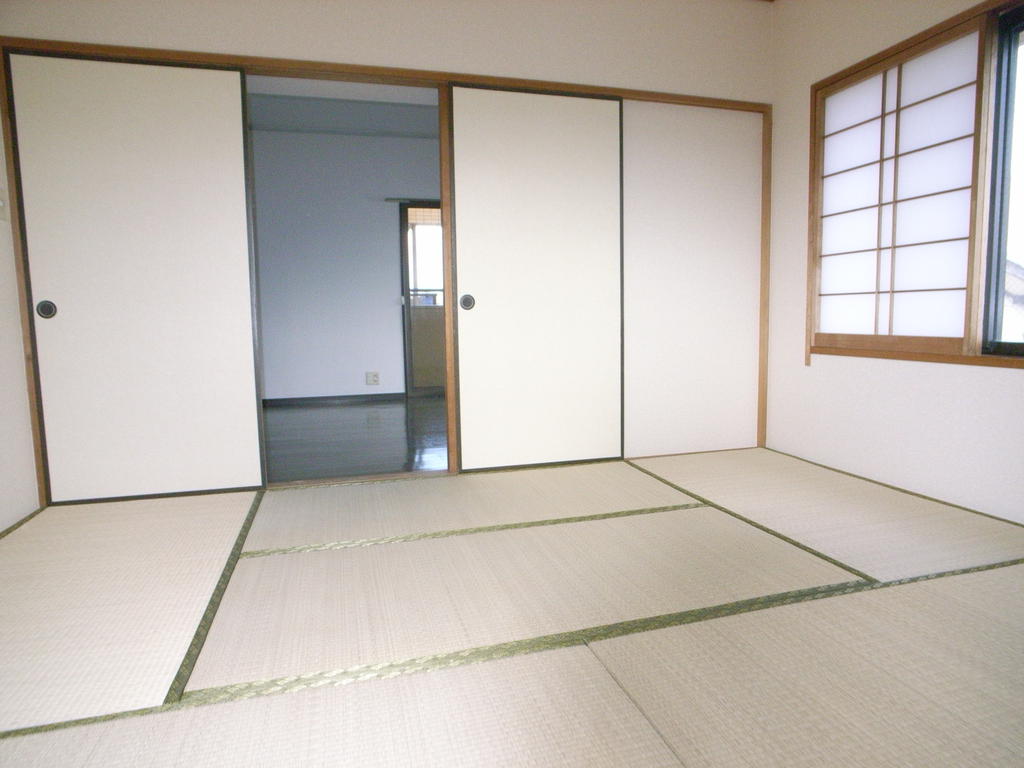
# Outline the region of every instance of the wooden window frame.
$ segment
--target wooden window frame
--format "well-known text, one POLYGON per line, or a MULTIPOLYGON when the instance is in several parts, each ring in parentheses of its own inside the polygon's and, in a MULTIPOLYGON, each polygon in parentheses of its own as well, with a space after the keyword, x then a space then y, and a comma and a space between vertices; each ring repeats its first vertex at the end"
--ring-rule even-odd
MULTIPOLYGON (((988 259, 989 182, 991 167, 993 96, 997 39, 997 21, 1000 14, 1024 5, 1024 0, 989 0, 811 86, 811 140, 805 364, 810 365, 812 354, 822 354, 1017 368, 1024 368, 1024 357, 984 354, 982 348, 986 295, 986 267, 988 259), (922 54, 977 31, 979 38, 974 125, 974 150, 972 182, 964 333, 963 337, 928 337, 891 335, 822 333, 818 331, 821 260, 822 205, 825 99, 835 93, 886 71, 922 54)), ((895 210, 896 196, 894 191, 892 204, 895 210)))

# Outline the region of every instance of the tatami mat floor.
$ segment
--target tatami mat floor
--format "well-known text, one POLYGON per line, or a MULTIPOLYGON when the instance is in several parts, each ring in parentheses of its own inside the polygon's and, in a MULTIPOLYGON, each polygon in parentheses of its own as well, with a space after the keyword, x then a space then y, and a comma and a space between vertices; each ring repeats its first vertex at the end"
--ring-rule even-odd
POLYGON ((0 731, 160 704, 164 700, 254 499, 254 492, 56 507, 50 508, 0 541, 0 731))
POLYGON ((635 461, 636 465, 747 518, 786 535, 877 578, 896 579, 1004 561, 1024 556, 1024 526, 1018 526, 850 476, 766 449, 743 450, 661 457, 635 461))
POLYGON ((268 492, 251 515, 252 493, 50 508, 0 541, 0 765, 429 765, 788 766, 1019 765, 1024 759, 1022 685, 1024 681, 1024 528, 766 451, 747 450, 643 460, 268 492))

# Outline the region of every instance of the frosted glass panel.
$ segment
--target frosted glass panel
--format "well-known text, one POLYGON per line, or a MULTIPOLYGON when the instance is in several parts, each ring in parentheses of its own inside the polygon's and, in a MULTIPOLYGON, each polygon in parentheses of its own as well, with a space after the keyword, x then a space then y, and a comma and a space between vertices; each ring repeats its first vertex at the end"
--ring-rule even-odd
POLYGON ((897 100, 897 69, 893 68, 886 72, 886 98, 885 111, 890 112, 896 110, 897 100))
POLYGON ((889 331, 889 320, 890 294, 885 293, 878 296, 878 312, 876 328, 876 333, 884 335, 888 335, 889 331))
POLYGON ((882 197, 881 202, 891 202, 893 199, 894 185, 894 160, 888 160, 883 162, 882 197))
POLYGON ((882 76, 878 75, 834 94, 825 99, 825 134, 830 133, 880 115, 881 111, 882 85, 882 76))
POLYGON ((880 209, 880 221, 878 245, 882 247, 892 246, 892 219, 893 205, 883 205, 880 209))
POLYGON ((878 203, 878 181, 879 165, 875 164, 825 178, 823 182, 823 205, 822 213, 826 215, 878 203))
POLYGON ((970 190, 962 190, 896 204, 896 245, 906 245, 932 241, 968 237, 970 228, 970 190))
POLYGON ((876 279, 876 253, 868 252, 823 257, 821 261, 820 282, 820 294, 874 291, 876 279))
POLYGON ((883 249, 879 251, 878 280, 878 286, 879 290, 886 291, 890 290, 892 275, 891 271, 892 267, 892 249, 883 249))
POLYGON ((883 157, 892 157, 895 153, 895 137, 896 115, 891 113, 885 117, 883 122, 884 126, 884 134, 883 157))
POLYGON ((970 86, 901 111, 900 122, 899 152, 906 152, 972 133, 974 129, 975 88, 970 86))
POLYGON ((903 293, 894 294, 893 323, 893 335, 956 337, 963 337, 966 291, 946 291, 903 293))
POLYGON ((966 286, 968 255, 968 241, 958 241, 900 248, 896 249, 895 289, 900 290, 913 290, 939 288, 956 288, 966 286))
POLYGON ((978 33, 975 32, 906 62, 903 66, 901 104, 909 104, 975 80, 977 75, 978 51, 978 33))
POLYGON ((879 136, 881 120, 877 119, 870 122, 826 138, 824 142, 824 174, 827 175, 878 160, 879 136))
POLYGON ((873 208, 822 218, 822 253, 826 254, 869 249, 876 247, 877 233, 878 209, 873 208))
POLYGON ((972 178, 972 171, 974 142, 972 137, 900 157, 898 198, 906 198, 970 186, 972 178))
POLYGON ((826 333, 873 334, 875 324, 875 294, 833 296, 824 296, 820 298, 819 332, 826 333))

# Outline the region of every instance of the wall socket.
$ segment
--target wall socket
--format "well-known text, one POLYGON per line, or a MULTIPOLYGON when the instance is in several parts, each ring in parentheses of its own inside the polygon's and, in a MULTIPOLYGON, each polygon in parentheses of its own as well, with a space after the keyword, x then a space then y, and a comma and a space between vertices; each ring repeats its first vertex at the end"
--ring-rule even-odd
POLYGON ((371 371, 365 373, 365 381, 366 385, 380 385, 380 377, 379 372, 371 371))

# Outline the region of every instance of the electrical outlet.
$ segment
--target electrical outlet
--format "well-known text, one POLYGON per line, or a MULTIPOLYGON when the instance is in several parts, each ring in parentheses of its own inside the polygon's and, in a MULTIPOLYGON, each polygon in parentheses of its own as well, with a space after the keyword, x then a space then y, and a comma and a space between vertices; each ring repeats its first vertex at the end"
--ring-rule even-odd
POLYGON ((365 381, 366 385, 380 385, 380 377, 379 372, 365 372, 365 381))

